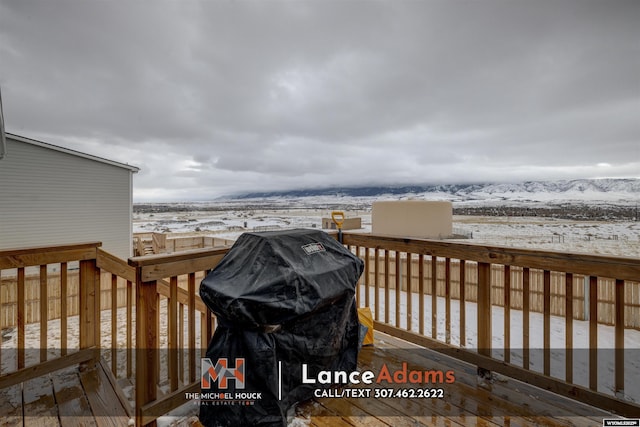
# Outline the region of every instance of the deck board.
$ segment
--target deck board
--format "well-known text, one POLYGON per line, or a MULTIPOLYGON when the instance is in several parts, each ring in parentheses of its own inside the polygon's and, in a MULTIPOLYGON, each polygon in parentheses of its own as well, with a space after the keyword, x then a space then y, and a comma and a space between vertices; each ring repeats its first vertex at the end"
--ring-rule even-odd
POLYGON ((95 366, 90 368, 85 371, 80 373, 80 379, 84 389, 96 422, 98 427, 114 427, 125 426, 129 423, 129 418, 124 407, 102 367, 99 363, 95 366))
MULTIPOLYGON (((422 370, 455 371, 455 383, 440 385, 445 391, 444 399, 387 399, 329 398, 313 399, 297 406, 296 411, 306 424, 317 427, 413 427, 423 426, 450 427, 473 426, 479 427, 584 426, 602 425, 602 418, 614 417, 609 413, 509 378, 496 376, 486 385, 479 385, 475 367, 464 362, 381 333, 376 333, 375 346, 362 348, 359 359, 359 369, 379 370, 384 363, 393 371, 407 362, 409 369, 422 370)), ((0 391, 0 426, 45 426, 78 427, 127 426, 129 417, 122 401, 123 397, 113 387, 123 384, 130 388, 130 381, 110 379, 105 370, 108 366, 98 363, 81 371, 77 367, 69 368, 0 391)), ((173 423, 174 427, 192 427, 196 418, 192 415, 173 423)), ((399 387, 391 383, 389 388, 399 387)))
POLYGON ((80 380, 77 368, 68 368, 53 375, 53 385, 56 401, 58 405, 60 423, 61 427, 95 427, 97 424, 92 414, 90 406, 80 380))
POLYGON ((15 385, 4 389, 0 389, 0 427, 5 427, 22 426, 23 413, 22 404, 22 400, 21 385, 15 385))
MULTIPOLYGON (((398 408, 406 414, 417 414, 423 417, 430 417, 434 415, 442 417, 449 417, 457 413, 468 417, 480 415, 486 421, 485 426, 505 426, 502 419, 492 419, 491 414, 492 407, 487 400, 486 392, 469 386, 463 382, 457 381, 456 383, 445 385, 445 399, 431 399, 419 401, 408 399, 387 399, 380 402, 381 405, 392 405, 398 408)), ((414 354, 409 354, 400 361, 397 355, 381 347, 363 349, 363 352, 372 352, 375 363, 365 364, 364 368, 379 368, 382 362, 392 369, 399 369, 403 361, 410 363, 409 369, 450 369, 449 367, 435 365, 429 360, 423 360, 414 354)), ((519 426, 523 424, 517 423, 510 423, 510 426, 519 426)), ((397 389, 399 386, 390 386, 389 388, 397 389)), ((387 343, 387 348, 395 349, 398 347, 390 347, 387 343)), ((465 425, 469 425, 467 420, 465 425)))
MULTIPOLYGON (((511 415, 516 420, 520 417, 531 420, 537 425, 555 426, 560 425, 588 425, 601 424, 603 418, 612 417, 611 413, 581 403, 525 383, 502 376, 498 377, 487 386, 479 389, 477 395, 490 402, 493 409, 500 409, 511 415)), ((453 369, 456 373, 456 384, 464 384, 469 387, 464 392, 478 388, 474 367, 462 361, 433 352, 425 352, 418 356, 412 354, 419 364, 437 369, 453 369)), ((378 349, 419 347, 396 338, 385 335, 377 345, 378 349)))
POLYGON ((359 360, 359 369, 379 369, 383 362, 391 369, 399 368, 406 361, 411 369, 455 371, 456 381, 452 384, 444 384, 445 398, 424 400, 408 399, 317 399, 302 405, 300 409, 311 417, 311 425, 328 425, 339 420, 340 425, 404 425, 504 427, 529 426, 585 426, 601 425, 603 418, 611 417, 611 414, 515 380, 498 376, 485 385, 479 385, 475 367, 464 362, 430 350, 418 351, 421 347, 384 334, 376 333, 375 347, 363 348, 359 360), (319 413, 318 406, 327 410, 319 413))
MULTIPOLYGON (((401 366, 402 362, 408 362, 410 369, 455 371, 456 379, 455 383, 442 385, 446 392, 444 399, 384 399, 328 398, 314 399, 300 404, 296 409, 299 418, 309 425, 317 427, 418 426, 458 427, 463 426, 489 427, 586 426, 602 425, 602 419, 613 417, 610 413, 509 378, 496 376, 485 385, 480 385, 475 367, 467 363, 384 334, 376 333, 376 343, 374 347, 364 348, 359 356, 359 370, 378 370, 384 362, 393 370, 401 366), (405 353, 404 349, 415 349, 405 353)), ((172 427, 189 427, 194 425, 185 418, 184 422, 175 422, 172 427)))
POLYGON ((22 391, 23 399, 24 423, 24 427, 59 427, 58 411, 54 396, 52 382, 50 376, 43 376, 24 382, 22 391))
POLYGON ((369 412, 362 409, 349 399, 321 399, 321 404, 325 407, 349 422, 354 426, 359 427, 385 427, 390 425, 377 418, 369 416, 369 412))
POLYGON ((0 390, 0 427, 22 426, 27 427, 77 427, 128 426, 129 417, 116 392, 100 364, 96 364, 80 372, 78 366, 67 368, 0 390))

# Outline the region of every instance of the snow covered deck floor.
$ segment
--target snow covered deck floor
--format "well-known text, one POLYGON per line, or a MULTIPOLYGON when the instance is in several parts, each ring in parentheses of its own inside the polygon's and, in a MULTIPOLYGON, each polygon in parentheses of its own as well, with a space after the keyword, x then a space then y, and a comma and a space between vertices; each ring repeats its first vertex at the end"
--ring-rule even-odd
POLYGON ((100 363, 82 369, 78 366, 66 368, 50 374, 31 379, 23 383, 0 390, 0 426, 40 426, 65 427, 84 426, 88 427, 127 426, 131 418, 130 409, 126 408, 118 396, 120 392, 114 384, 108 370, 100 363))
POLYGON ((488 384, 479 385, 475 367, 437 352, 420 347, 394 337, 376 332, 376 342, 374 347, 364 347, 360 355, 360 370, 372 369, 376 373, 384 363, 392 370, 401 368, 403 362, 407 362, 410 370, 453 370, 455 374, 455 383, 436 386, 444 388, 444 397, 440 399, 426 398, 388 398, 384 399, 362 398, 320 398, 306 403, 297 408, 297 417, 289 426, 309 425, 314 426, 480 426, 587 426, 602 425, 603 418, 616 418, 612 414, 524 383, 505 377, 497 376, 488 384))

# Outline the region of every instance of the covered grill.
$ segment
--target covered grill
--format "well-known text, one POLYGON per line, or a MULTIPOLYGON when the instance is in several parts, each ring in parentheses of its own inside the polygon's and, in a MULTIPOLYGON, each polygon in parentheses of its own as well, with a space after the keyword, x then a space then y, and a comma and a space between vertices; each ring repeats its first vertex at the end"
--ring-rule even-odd
POLYGON ((302 364, 306 365, 307 372, 356 370, 359 326, 355 300, 356 284, 363 270, 363 262, 326 233, 314 230, 290 230, 281 232, 247 233, 242 235, 218 265, 201 283, 200 294, 208 308, 217 315, 218 327, 208 347, 203 365, 203 381, 200 420, 207 426, 228 426, 249 423, 255 425, 286 426, 286 413, 295 403, 312 398, 314 389, 329 386, 321 384, 306 384, 302 382, 302 364))

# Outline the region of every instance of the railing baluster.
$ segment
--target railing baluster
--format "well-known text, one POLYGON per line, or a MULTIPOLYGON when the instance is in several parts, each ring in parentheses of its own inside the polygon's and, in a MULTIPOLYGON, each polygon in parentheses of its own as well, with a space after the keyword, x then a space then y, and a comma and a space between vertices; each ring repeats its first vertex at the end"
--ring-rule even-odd
POLYGON ((529 305, 530 307, 530 269, 526 266, 523 270, 523 288, 522 295, 523 299, 522 306, 523 314, 522 312, 523 320, 523 367, 528 370, 530 366, 529 344, 530 328, 529 305))
POLYGON ((364 251, 364 278, 365 300, 365 307, 370 307, 370 291, 369 287, 370 279, 369 275, 370 273, 370 256, 369 252, 370 250, 367 246, 364 251))
POLYGON ((126 305, 126 309, 127 325, 126 330, 127 338, 126 336, 127 348, 126 352, 127 356, 127 378, 131 378, 133 374, 133 283, 128 280, 127 282, 126 305))
POLYGON ((184 365, 185 361, 184 354, 184 330, 185 326, 184 319, 184 304, 180 303, 178 309, 178 353, 179 379, 180 383, 184 383, 184 365))
POLYGON ((616 315, 615 326, 615 364, 614 368, 615 376, 615 381, 614 390, 617 395, 624 395, 624 346, 625 313, 624 306, 624 292, 625 284, 624 280, 617 279, 615 283, 615 311, 616 315))
POLYGON ((450 280, 450 258, 447 257, 445 260, 445 316, 445 342, 450 345, 451 339, 451 303, 450 280))
POLYGON ((160 355, 161 345, 160 347, 161 335, 162 334, 166 336, 166 331, 160 331, 160 321, 159 316, 161 312, 161 305, 163 298, 162 294, 158 294, 157 304, 158 322, 158 326, 157 330, 156 337, 155 349, 157 349, 158 355, 158 362, 156 365, 157 370, 156 375, 156 383, 159 387, 161 380, 161 370, 160 355))
POLYGON ((384 288, 384 296, 385 310, 384 319, 385 323, 389 323, 390 303, 390 261, 389 250, 385 250, 385 255, 384 260, 385 264, 384 288))
MULTIPOLYGON (((356 285, 356 306, 360 308, 362 299, 361 294, 364 281, 364 272, 359 278, 356 285)), ((354 253, 356 257, 360 257, 360 247, 356 245, 354 248, 354 253)))
POLYGON ((178 277, 173 275, 170 279, 170 296, 167 302, 168 306, 168 327, 169 331, 168 336, 169 340, 168 347, 168 372, 171 391, 177 390, 178 386, 178 360, 177 356, 178 348, 178 304, 178 277))
POLYGON ((424 313, 424 255, 419 253, 418 260, 418 276, 419 312, 419 333, 424 335, 424 323, 425 325, 424 313))
POLYGON ((565 276, 565 344, 566 351, 565 381, 569 383, 573 383, 573 282, 573 273, 566 273, 565 276))
POLYGON ((478 265, 478 291, 477 314, 477 345, 479 354, 491 356, 492 323, 491 308, 491 264, 480 262, 478 265))
POLYGON ((26 311, 25 302, 25 271, 24 267, 19 267, 17 273, 17 325, 18 331, 17 342, 18 346, 17 351, 17 369, 21 369, 25 367, 25 332, 26 316, 25 309, 26 311))
POLYGON ((47 265, 40 265, 40 293, 39 297, 40 299, 39 303, 40 313, 40 342, 39 346, 40 354, 40 363, 47 361, 47 352, 48 314, 48 284, 47 265))
POLYGON ((589 281, 589 388, 596 391, 598 387, 598 356, 597 352, 598 346, 598 312, 597 308, 598 302, 598 295, 597 290, 598 280, 598 276, 590 276, 589 281))
POLYGON ((117 289, 117 282, 118 278, 116 274, 111 274, 111 354, 112 370, 113 374, 117 377, 117 312, 118 308, 117 289))
POLYGON ((551 299, 551 274, 549 270, 544 270, 543 277, 543 342, 543 371, 545 375, 550 375, 551 355, 551 299))
POLYGON ((466 260, 460 260, 460 346, 464 348, 466 345, 466 260))
POLYGON ((407 309, 406 318, 406 329, 411 332, 412 329, 412 313, 413 309, 412 298, 412 290, 411 286, 412 278, 412 254, 408 252, 407 257, 406 264, 407 262, 406 271, 406 305, 407 309))
POLYGON ((374 250, 374 292, 375 290, 374 298, 374 302, 375 306, 374 311, 374 319, 379 321, 379 308, 380 304, 379 291, 379 249, 376 247, 374 250))
POLYGON ((509 265, 504 265, 504 299, 503 303, 504 307, 504 361, 508 363, 510 362, 511 345, 510 338, 511 333, 510 322, 511 312, 510 314, 511 304, 511 270, 509 265))
POLYGON ((67 304, 68 292, 68 266, 67 262, 61 262, 60 267, 60 337, 61 356, 67 356, 68 338, 68 308, 67 304))
POLYGON ((189 382, 191 383, 195 381, 196 377, 196 352, 195 313, 196 312, 195 305, 195 274, 191 272, 188 276, 188 327, 189 369, 189 382))
POLYGON ((400 317, 401 295, 402 282, 401 277, 401 259, 400 252, 395 251, 395 273, 396 277, 395 282, 395 326, 399 328, 400 326, 400 317))
POLYGON ((431 335, 433 339, 437 339, 437 257, 432 254, 431 263, 431 322, 432 330, 431 335))

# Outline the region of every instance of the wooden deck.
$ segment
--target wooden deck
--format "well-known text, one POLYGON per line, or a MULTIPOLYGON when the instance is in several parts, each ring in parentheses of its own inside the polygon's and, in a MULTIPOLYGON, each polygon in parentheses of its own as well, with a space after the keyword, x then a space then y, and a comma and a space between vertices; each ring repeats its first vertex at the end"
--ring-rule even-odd
POLYGON ((20 384, 0 390, 0 426, 92 427, 114 427, 127 426, 131 417, 131 411, 123 401, 122 394, 114 384, 113 379, 100 362, 91 366, 81 367, 77 366, 57 371, 51 374, 35 378, 20 384))
MULTIPOLYGON (((405 361, 412 370, 454 370, 456 378, 455 384, 443 384, 445 395, 442 399, 414 399, 392 398, 387 399, 359 398, 321 398, 302 403, 296 409, 297 422, 289 421, 292 426, 306 425, 318 427, 389 426, 484 426, 488 427, 543 426, 589 426, 602 425, 603 418, 616 418, 612 414, 524 383, 501 376, 479 385, 475 367, 455 359, 376 331, 376 346, 362 348, 358 364, 360 370, 378 370, 383 363, 391 369, 399 369, 405 361)), ((199 426, 196 413, 169 421, 173 427, 188 427, 199 426)))
POLYGON ((501 376, 479 386, 476 368, 464 362, 412 344, 394 337, 376 332, 376 346, 363 348, 359 358, 360 369, 377 369, 385 362, 389 368, 399 369, 403 362, 408 362, 410 369, 454 371, 456 380, 454 384, 442 384, 446 395, 441 399, 341 399, 331 398, 317 399, 297 407, 298 417, 310 419, 309 425, 321 427, 326 426, 494 426, 587 426, 602 425, 602 418, 614 418, 612 414, 524 383, 501 376))
MULTIPOLYGON (((362 348, 359 360, 359 369, 377 371, 384 363, 392 370, 399 369, 405 361, 411 370, 454 370, 456 379, 454 383, 441 385, 445 392, 443 399, 369 398, 322 398, 305 402, 296 408, 297 417, 308 425, 320 427, 349 426, 510 426, 587 426, 602 425, 602 419, 615 417, 609 413, 505 377, 498 377, 484 384, 479 384, 475 367, 463 362, 376 331, 376 346, 362 348)), ((127 426, 131 416, 130 408, 122 402, 123 397, 102 363, 81 372, 77 367, 63 370, 0 391, 0 426, 127 426)), ((197 418, 193 414, 169 421, 175 427, 195 426, 197 418)))

